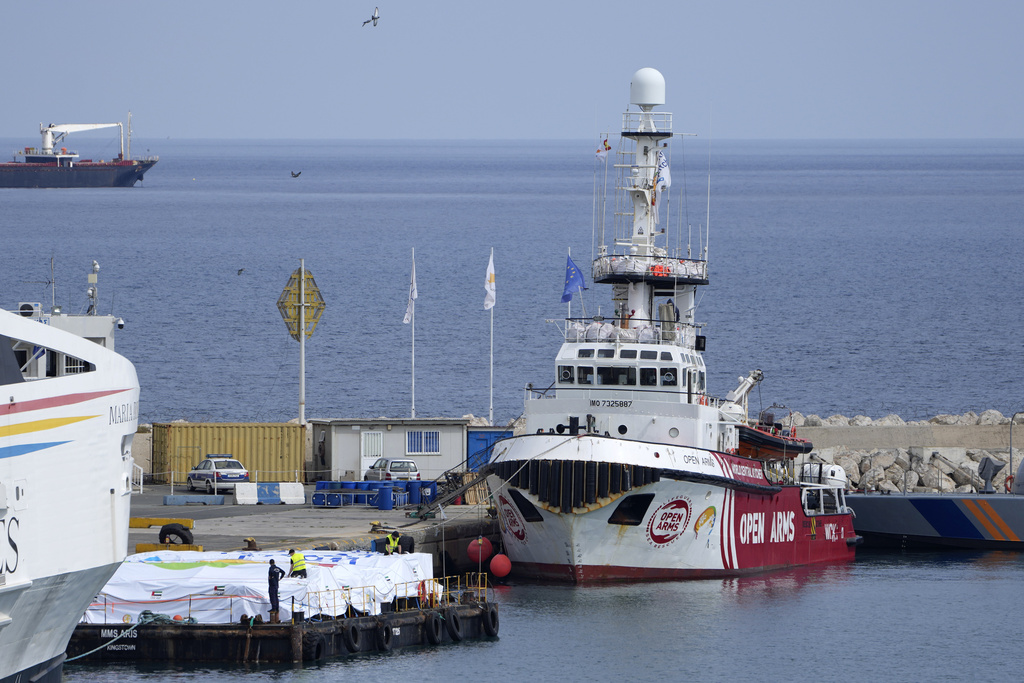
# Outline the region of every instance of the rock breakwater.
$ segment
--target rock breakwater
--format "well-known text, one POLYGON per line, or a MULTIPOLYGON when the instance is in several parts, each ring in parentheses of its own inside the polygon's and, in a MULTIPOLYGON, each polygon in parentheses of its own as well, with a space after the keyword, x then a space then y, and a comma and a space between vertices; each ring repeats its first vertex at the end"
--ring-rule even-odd
POLYGON ((839 414, 824 418, 793 413, 792 418, 798 436, 812 441, 816 449, 800 461, 823 462, 840 465, 846 473, 853 489, 898 492, 976 492, 985 485, 978 473, 978 465, 986 456, 1004 465, 993 479, 993 486, 1002 492, 1008 478, 1023 462, 1019 446, 1024 445, 1024 430, 1018 430, 1013 446, 1011 467, 1011 431, 1024 424, 1024 415, 1017 415, 1013 423, 997 410, 987 410, 979 414, 971 412, 962 415, 939 415, 924 421, 906 422, 895 414, 877 420, 861 415, 850 418, 839 414))

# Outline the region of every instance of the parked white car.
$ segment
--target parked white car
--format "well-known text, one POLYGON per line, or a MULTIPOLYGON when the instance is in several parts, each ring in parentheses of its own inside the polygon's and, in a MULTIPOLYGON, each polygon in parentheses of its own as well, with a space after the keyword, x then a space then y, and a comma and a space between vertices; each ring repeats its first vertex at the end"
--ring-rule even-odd
POLYGON ((416 462, 410 459, 398 459, 380 458, 365 472, 364 481, 411 480, 420 481, 420 473, 416 462))

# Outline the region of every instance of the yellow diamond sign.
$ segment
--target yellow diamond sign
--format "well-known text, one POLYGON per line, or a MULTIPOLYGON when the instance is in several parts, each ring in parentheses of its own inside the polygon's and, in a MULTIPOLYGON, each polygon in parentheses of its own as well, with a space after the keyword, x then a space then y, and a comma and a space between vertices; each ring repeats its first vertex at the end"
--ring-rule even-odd
POLYGON ((304 321, 306 338, 311 337, 326 306, 312 275, 308 269, 296 269, 292 274, 277 303, 279 309, 291 336, 296 340, 300 340, 300 309, 304 303, 305 309, 304 321))

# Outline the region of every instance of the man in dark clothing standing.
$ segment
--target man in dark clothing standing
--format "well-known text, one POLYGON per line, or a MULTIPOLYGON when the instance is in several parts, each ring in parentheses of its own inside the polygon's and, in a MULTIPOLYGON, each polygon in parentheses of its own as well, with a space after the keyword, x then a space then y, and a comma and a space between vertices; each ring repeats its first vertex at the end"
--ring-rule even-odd
POLYGON ((279 602, 278 591, 280 578, 284 577, 285 573, 280 567, 276 566, 275 560, 271 559, 268 577, 268 581, 269 595, 271 607, 271 623, 276 623, 278 620, 279 602))

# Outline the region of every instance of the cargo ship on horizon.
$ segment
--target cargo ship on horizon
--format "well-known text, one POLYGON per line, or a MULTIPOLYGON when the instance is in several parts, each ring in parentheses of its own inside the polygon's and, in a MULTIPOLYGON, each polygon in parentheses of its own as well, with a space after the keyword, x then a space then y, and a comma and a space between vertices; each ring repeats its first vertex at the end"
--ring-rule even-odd
POLYGON ((157 163, 158 157, 152 156, 136 159, 131 159, 131 119, 129 114, 127 153, 125 148, 123 123, 77 124, 39 124, 43 142, 41 148, 27 147, 14 153, 12 161, 0 163, 0 188, 70 188, 93 187, 131 187, 143 179, 144 174, 157 163), (107 160, 80 159, 79 154, 64 147, 54 148, 70 133, 116 127, 120 129, 120 151, 115 159, 107 160))

